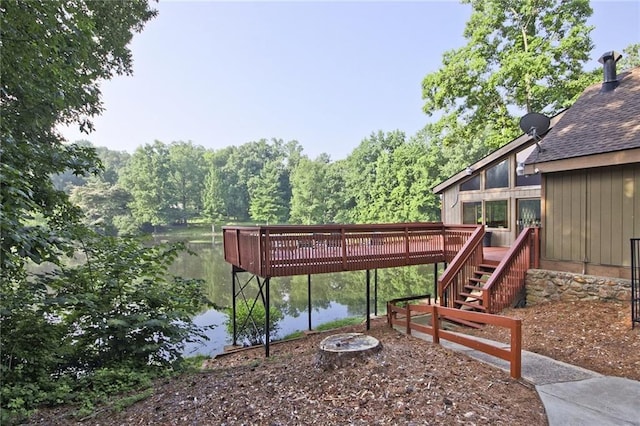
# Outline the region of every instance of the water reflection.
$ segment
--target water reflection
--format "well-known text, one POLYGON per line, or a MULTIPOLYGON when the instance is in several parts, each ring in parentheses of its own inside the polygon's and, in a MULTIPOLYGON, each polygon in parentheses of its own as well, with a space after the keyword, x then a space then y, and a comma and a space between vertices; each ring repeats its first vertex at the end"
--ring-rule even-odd
MULTIPOLYGON (((187 355, 202 354, 211 356, 223 352, 225 345, 231 344, 231 338, 227 335, 224 323, 228 316, 224 310, 232 304, 232 286, 231 266, 224 261, 221 241, 217 240, 212 243, 187 243, 188 248, 196 255, 182 254, 170 269, 170 273, 189 278, 204 279, 205 293, 215 307, 201 313, 193 321, 200 325, 215 325, 216 327, 208 333, 210 340, 200 345, 190 344, 186 350, 187 355)), ((331 321, 352 316, 360 316, 364 318, 366 314, 366 271, 311 275, 312 327, 331 321)), ((307 276, 271 278, 270 295, 271 304, 283 312, 284 317, 280 324, 279 337, 308 328, 307 276)), ((386 301, 394 298, 429 293, 433 294, 433 265, 421 265, 411 267, 384 269, 378 271, 378 314, 384 314, 386 310, 386 301)), ((247 287, 245 293, 250 303, 259 291, 254 279, 247 287)), ((372 270, 371 277, 371 313, 376 309, 373 304, 374 286, 374 275, 372 270)), ((251 274, 240 274, 244 283, 250 280, 251 274)))

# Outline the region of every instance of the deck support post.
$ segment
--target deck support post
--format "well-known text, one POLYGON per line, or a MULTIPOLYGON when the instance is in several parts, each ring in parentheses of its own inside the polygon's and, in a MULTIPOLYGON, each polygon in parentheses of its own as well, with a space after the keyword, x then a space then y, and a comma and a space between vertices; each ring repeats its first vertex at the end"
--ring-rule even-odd
POLYGON ((366 271, 366 330, 370 330, 370 276, 370 271, 368 268, 366 271))
POLYGON ((438 263, 437 261, 434 265, 434 274, 433 291, 434 295, 435 293, 435 299, 433 300, 438 300, 438 292, 437 294, 438 288, 438 263))
POLYGON ((311 331, 312 329, 312 316, 311 318, 312 313, 311 292, 311 276, 312 275, 308 274, 307 284, 308 290, 308 330, 311 331))
POLYGON ((233 329, 233 335, 232 337, 233 339, 232 343, 235 347, 237 344, 237 333, 236 310, 236 284, 237 274, 236 267, 232 265, 232 313, 233 321, 232 319, 233 329))
POLYGON ((265 358, 270 356, 269 352, 270 346, 270 279, 271 278, 267 277, 264 282, 265 286, 265 296, 264 300, 265 306, 265 333, 266 331, 265 340, 265 358))
POLYGON ((374 316, 378 317, 377 316, 378 314, 377 310, 378 304, 378 271, 376 268, 374 271, 374 316))

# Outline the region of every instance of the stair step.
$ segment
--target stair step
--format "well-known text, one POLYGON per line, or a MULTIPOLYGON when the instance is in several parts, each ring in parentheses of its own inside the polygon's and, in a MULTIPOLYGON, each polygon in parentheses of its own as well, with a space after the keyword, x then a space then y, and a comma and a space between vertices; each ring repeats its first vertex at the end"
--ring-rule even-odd
POLYGON ((486 279, 471 277, 473 278, 469 278, 469 282, 470 281, 478 283, 485 283, 489 280, 487 279, 486 279))
POLYGON ((466 285, 465 284, 464 289, 471 291, 481 291, 479 290, 483 288, 483 286, 471 285, 466 285))
POLYGON ((477 266, 480 268, 481 268, 494 271, 497 268, 498 264, 484 263, 482 263, 477 266))
POLYGON ((470 321, 457 318, 455 318, 448 316, 441 316, 441 318, 445 319, 445 320, 463 325, 473 328, 478 329, 482 328, 482 324, 480 324, 470 321))
POLYGON ((482 298, 482 294, 481 293, 477 294, 468 293, 464 292, 462 292, 458 294, 460 295, 459 296, 476 299, 480 300, 482 298))
POLYGON ((486 307, 483 306, 477 303, 464 301, 462 300, 455 300, 455 303, 458 304, 465 306, 467 306, 472 308, 475 310, 486 311, 486 307))

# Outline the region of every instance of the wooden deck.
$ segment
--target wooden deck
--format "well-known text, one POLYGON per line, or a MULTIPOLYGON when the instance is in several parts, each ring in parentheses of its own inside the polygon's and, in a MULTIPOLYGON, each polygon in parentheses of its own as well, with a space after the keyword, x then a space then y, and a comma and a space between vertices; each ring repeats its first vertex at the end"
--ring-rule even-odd
POLYGON ((510 247, 483 247, 483 255, 485 260, 495 263, 499 263, 506 255, 510 247))
POLYGON ((240 269, 265 278, 271 277, 314 274, 345 271, 366 270, 424 264, 430 264, 451 261, 478 226, 431 223, 418 223, 361 225, 260 226, 252 227, 224 226, 223 234, 225 260, 240 269))

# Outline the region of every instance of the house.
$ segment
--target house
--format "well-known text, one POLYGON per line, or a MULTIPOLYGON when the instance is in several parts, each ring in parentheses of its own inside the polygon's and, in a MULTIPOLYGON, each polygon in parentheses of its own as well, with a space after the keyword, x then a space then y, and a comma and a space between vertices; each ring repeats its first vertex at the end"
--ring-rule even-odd
MULTIPOLYGON (((503 246, 510 246, 523 227, 541 225, 541 176, 537 174, 524 175, 520 172, 524 162, 536 148, 537 139, 528 134, 524 134, 436 186, 433 191, 441 196, 441 222, 452 224, 484 224, 488 235, 484 245, 503 246)), ((561 112, 550 119, 550 128, 556 125, 565 113, 561 112)))
POLYGON ((609 51, 600 59, 604 66, 604 82, 589 86, 571 107, 551 118, 548 132, 540 136, 524 134, 435 187, 433 191, 441 195, 442 222, 446 223, 483 224, 492 235, 492 245, 510 246, 524 226, 541 226, 540 268, 567 272, 625 278, 630 278, 630 238, 640 236, 640 67, 616 75, 616 63, 621 55, 609 51))
POLYGON ((607 52, 599 59, 604 66, 604 82, 589 86, 556 124, 524 162, 524 172, 541 176, 541 268, 545 269, 611 277, 630 278, 631 252, 629 239, 640 236, 640 67, 616 75, 616 62, 621 56, 615 52, 607 52))

